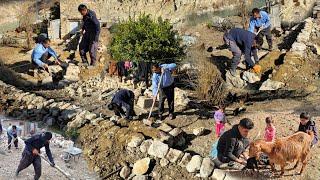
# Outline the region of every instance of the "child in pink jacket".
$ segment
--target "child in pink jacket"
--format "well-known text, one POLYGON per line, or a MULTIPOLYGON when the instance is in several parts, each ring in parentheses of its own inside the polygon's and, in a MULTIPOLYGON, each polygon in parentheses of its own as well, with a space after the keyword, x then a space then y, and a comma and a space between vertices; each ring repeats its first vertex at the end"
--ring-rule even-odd
POLYGON ((224 131, 226 120, 226 118, 224 112, 224 107, 220 105, 218 110, 214 112, 215 128, 216 138, 217 136, 217 138, 221 136, 224 131))
POLYGON ((266 122, 265 135, 264 137, 266 142, 270 142, 274 141, 276 132, 276 129, 274 125, 273 126, 273 121, 271 117, 267 117, 265 121, 266 122))

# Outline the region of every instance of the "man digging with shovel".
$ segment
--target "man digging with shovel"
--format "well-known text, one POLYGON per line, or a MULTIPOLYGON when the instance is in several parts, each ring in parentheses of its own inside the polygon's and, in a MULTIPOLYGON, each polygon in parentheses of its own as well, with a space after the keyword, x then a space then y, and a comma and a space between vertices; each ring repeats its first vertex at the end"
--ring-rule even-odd
POLYGON ((170 63, 172 64, 161 64, 163 65, 154 64, 152 68, 153 72, 152 81, 152 90, 154 102, 156 100, 158 92, 159 92, 159 119, 163 121, 164 106, 164 102, 167 98, 169 109, 169 119, 171 120, 175 118, 174 113, 174 80, 172 76, 172 71, 175 70, 176 66, 178 66, 174 63, 170 63))
POLYGON ((46 153, 50 162, 50 166, 54 167, 55 165, 49 146, 49 141, 50 141, 52 137, 52 133, 50 132, 45 132, 43 133, 34 135, 30 138, 25 141, 25 146, 24 150, 22 154, 22 158, 19 165, 17 170, 16 171, 16 176, 18 176, 21 171, 26 168, 32 164, 33 164, 35 172, 34 180, 38 180, 40 178, 41 174, 41 160, 40 149, 45 146, 46 153))

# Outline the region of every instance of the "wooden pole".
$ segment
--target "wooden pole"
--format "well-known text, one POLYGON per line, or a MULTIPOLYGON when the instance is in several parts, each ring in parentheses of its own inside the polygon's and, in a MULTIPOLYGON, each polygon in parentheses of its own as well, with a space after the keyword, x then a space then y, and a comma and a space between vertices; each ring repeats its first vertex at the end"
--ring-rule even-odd
MULTIPOLYGON (((68 180, 72 180, 71 175, 60 168, 60 167, 56 165, 54 166, 53 167, 54 168, 56 169, 63 174, 68 180)), ((52 167, 53 166, 51 166, 51 162, 48 161, 43 155, 39 154, 39 156, 52 167)))

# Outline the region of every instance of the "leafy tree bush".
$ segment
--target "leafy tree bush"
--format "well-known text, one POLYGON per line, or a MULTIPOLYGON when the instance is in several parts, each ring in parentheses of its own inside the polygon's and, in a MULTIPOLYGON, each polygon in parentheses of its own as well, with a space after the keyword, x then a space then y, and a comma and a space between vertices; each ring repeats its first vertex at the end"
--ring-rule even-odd
POLYGON ((113 36, 112 42, 109 48, 111 54, 114 59, 119 61, 122 60, 131 60, 135 62, 143 61, 150 62, 160 62, 158 63, 172 62, 173 57, 175 61, 184 55, 184 47, 180 45, 181 39, 176 31, 174 31, 172 26, 168 20, 163 20, 160 16, 157 21, 153 21, 149 15, 141 14, 137 20, 131 18, 127 21, 119 23, 112 28, 113 36))

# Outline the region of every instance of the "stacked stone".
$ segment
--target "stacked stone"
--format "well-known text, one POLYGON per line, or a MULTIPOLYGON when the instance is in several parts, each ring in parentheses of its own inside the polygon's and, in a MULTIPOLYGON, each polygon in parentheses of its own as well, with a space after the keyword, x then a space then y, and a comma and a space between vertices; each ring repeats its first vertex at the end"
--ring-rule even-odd
POLYGON ((305 52, 307 48, 307 45, 310 40, 310 36, 312 32, 313 26, 313 20, 312 18, 308 18, 304 20, 305 25, 301 32, 298 36, 296 42, 295 41, 292 45, 291 51, 301 56, 305 56, 306 54, 305 52))
POLYGON ((320 0, 317 0, 315 4, 315 7, 313 9, 313 17, 316 18, 320 18, 320 0))

